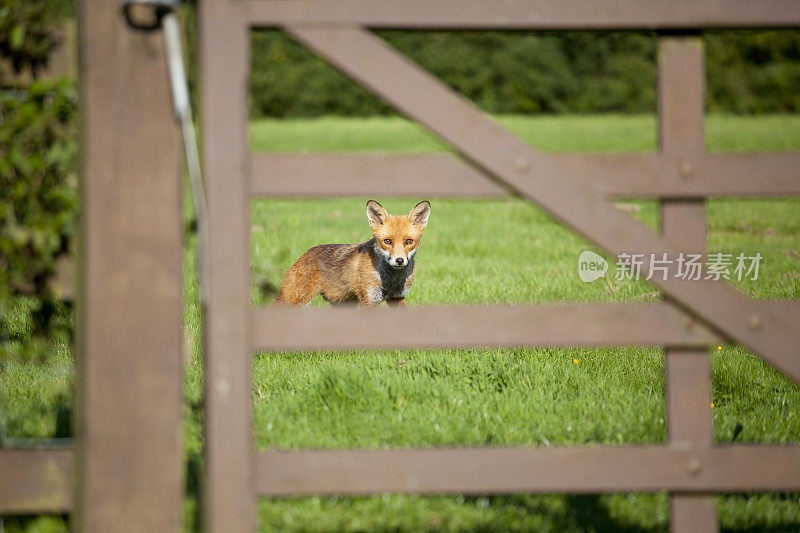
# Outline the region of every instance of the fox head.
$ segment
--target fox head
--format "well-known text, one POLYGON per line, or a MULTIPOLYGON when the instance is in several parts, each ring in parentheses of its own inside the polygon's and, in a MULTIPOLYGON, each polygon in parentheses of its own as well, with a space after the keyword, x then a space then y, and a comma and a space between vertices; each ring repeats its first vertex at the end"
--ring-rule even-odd
POLYGON ((427 223, 431 207, 428 201, 419 202, 407 215, 390 215, 377 201, 371 200, 366 205, 367 217, 376 241, 376 249, 391 267, 398 269, 405 268, 417 251, 422 234, 427 223))

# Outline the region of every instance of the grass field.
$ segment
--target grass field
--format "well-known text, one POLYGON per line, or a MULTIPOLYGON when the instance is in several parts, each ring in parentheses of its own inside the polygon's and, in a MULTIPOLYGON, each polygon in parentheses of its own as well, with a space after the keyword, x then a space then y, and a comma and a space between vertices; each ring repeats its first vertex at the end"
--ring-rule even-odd
MULTIPOLYGON (((664 441, 663 361, 660 350, 635 348, 563 349, 404 350, 319 353, 258 354, 253 361, 256 448, 345 448, 533 444, 651 443, 664 441)), ((542 211, 521 200, 452 200, 431 198, 432 212, 418 259, 418 276, 408 304, 640 301, 660 298, 656 289, 644 282, 582 283, 577 276, 577 257, 584 248, 600 251, 557 224, 542 211)), ((457 497, 392 496, 263 500, 259 505, 260 529, 284 531, 513 531, 666 531, 669 523, 665 493, 588 496, 542 495, 457 497)), ((718 442, 800 443, 800 389, 736 345, 712 349, 714 434, 718 442)), ((737 283, 741 291, 760 299, 800 299, 800 199, 712 200, 708 202, 709 250, 764 256, 759 279, 737 283)), ((362 197, 330 200, 260 200, 252 203, 253 302, 260 305, 272 299, 259 287, 278 286, 285 270, 307 247, 328 242, 356 242, 369 238, 362 197)), ((316 120, 260 121, 251 125, 252 148, 294 151, 437 151, 445 148, 418 127, 396 118, 357 120, 329 118, 316 120)), ((7 433, 12 437, 47 437, 55 434, 60 411, 71 404, 71 353, 61 344, 40 366, 17 362, 4 362, 0 411, 5 412, 7 433)), ((605 116, 601 117, 499 117, 500 121, 541 149, 556 151, 653 151, 657 141, 652 117, 605 116)), ((800 116, 737 117, 709 116, 707 126, 710 151, 800 150, 800 116)), ((186 248, 186 340, 192 351, 185 376, 186 412, 185 438, 190 494, 194 494, 201 450, 201 365, 198 351, 200 332, 192 239, 186 248)), ((797 531, 800 527, 800 494, 734 494, 717 498, 722 529, 733 531, 797 531)), ((656 202, 634 202, 632 214, 654 229, 658 224, 656 202)), ((378 199, 392 213, 406 212, 420 198, 378 199)), ((194 529, 196 503, 190 496, 186 505, 187 530, 194 529)))

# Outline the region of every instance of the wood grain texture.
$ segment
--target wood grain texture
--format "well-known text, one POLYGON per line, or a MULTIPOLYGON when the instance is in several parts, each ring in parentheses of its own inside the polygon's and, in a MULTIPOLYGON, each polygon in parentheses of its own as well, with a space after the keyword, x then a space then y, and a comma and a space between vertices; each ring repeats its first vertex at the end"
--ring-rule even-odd
POLYGON ((633 345, 703 347, 719 341, 718 337, 680 312, 660 303, 635 304, 579 304, 557 305, 422 307, 403 309, 368 309, 272 308, 255 310, 252 315, 253 349, 266 351, 417 347, 533 346, 579 345, 633 345))
POLYGON ((68 512, 72 510, 74 498, 74 449, 2 449, 0 453, 0 475, 3 479, 0 483, 0 514, 24 514, 68 512))
POLYGON ((238 3, 227 0, 210 0, 200 3, 199 15, 200 87, 203 131, 203 156, 209 216, 208 269, 209 291, 204 319, 205 343, 204 381, 205 399, 204 432, 203 529, 211 533, 234 533, 255 531, 256 515, 252 465, 252 414, 249 322, 248 318, 250 273, 247 150, 246 134, 249 51, 249 35, 238 3))
POLYGON ((551 492, 584 493, 671 490, 684 493, 711 491, 780 490, 800 490, 800 447, 742 446, 718 447, 652 446, 618 446, 406 449, 402 450, 290 451, 259 452, 256 463, 257 491, 260 496, 345 495, 386 493, 421 493, 496 494, 520 492, 551 492))
POLYGON ((391 28, 526 29, 644 29, 649 30, 764 27, 788 27, 800 25, 800 5, 793 0, 727 0, 723 1, 673 0, 666 2, 658 0, 512 0, 492 3, 488 9, 486 0, 408 0, 388 2, 375 2, 368 0, 339 0, 334 5, 324 0, 244 0, 249 22, 256 27, 278 27, 283 25, 306 24, 331 26, 353 24, 376 28, 391 28))
MULTIPOLYGON (((702 36, 697 35, 659 37, 658 54, 659 141, 662 153, 682 155, 704 152, 705 147, 704 114, 704 100, 705 77, 702 36)), ((707 448, 713 445, 710 356, 708 350, 666 348, 665 353, 665 387, 667 436, 671 443, 689 443, 707 448)), ((661 206, 662 235, 681 243, 683 251, 690 253, 706 253, 706 218, 703 198, 664 201, 661 206)), ((672 495, 670 497, 670 529, 676 533, 703 532, 709 533, 719 530, 714 498, 706 495, 672 495)), ((694 170, 688 160, 683 163, 688 171, 684 177, 691 177, 694 170)), ((687 180, 676 178, 679 183, 687 180)))
MULTIPOLYGON (((424 196, 453 197, 501 197, 510 195, 509 190, 496 182, 494 177, 460 158, 445 154, 301 153, 256 152, 250 155, 250 194, 254 197, 424 196)), ((573 176, 607 197, 690 199, 703 197, 800 195, 800 153, 712 153, 693 152, 688 154, 615 154, 549 153, 541 155, 553 164, 554 177, 573 176)))
POLYGON ((178 133, 174 123, 163 38, 160 33, 135 31, 127 27, 117 3, 103 0, 84 0, 80 6, 82 169, 81 265, 78 327, 77 372, 77 530, 91 532, 137 531, 172 532, 180 528, 183 490, 181 451, 182 393, 181 385, 182 271, 181 181, 178 133))

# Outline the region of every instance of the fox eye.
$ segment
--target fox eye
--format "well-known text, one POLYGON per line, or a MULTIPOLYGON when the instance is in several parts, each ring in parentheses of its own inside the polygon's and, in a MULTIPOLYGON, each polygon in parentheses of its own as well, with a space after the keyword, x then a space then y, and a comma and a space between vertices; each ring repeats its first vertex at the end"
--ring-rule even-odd
POLYGON ((392 240, 390 239, 384 239, 384 241, 383 242, 388 245, 391 245, 392 244, 392 240))
POLYGON ((405 243, 406 245, 410 245, 414 243, 413 239, 409 239, 411 238, 407 239, 406 239, 405 243))

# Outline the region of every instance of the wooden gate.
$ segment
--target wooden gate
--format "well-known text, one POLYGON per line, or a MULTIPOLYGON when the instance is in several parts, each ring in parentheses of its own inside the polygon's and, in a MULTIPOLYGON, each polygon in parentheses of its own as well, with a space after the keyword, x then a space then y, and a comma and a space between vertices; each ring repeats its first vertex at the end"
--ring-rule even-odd
MULTIPOLYGON (((210 226, 210 288, 207 323, 204 527, 212 532, 253 531, 257 497, 316 494, 670 491, 672 529, 683 531, 715 530, 716 518, 710 494, 727 491, 800 490, 800 449, 796 446, 718 446, 713 443, 709 409, 709 344, 739 342, 794 380, 800 380, 800 311, 794 302, 752 302, 725 282, 654 280, 668 298, 665 303, 365 310, 251 309, 250 300, 248 200, 260 196, 389 194, 495 196, 514 190, 611 254, 642 253, 646 270, 650 253, 700 252, 705 247, 704 197, 800 194, 798 154, 706 154, 703 139, 703 28, 800 27, 800 4, 794 0, 497 0, 203 0, 200 5, 201 89, 210 226), (648 345, 665 347, 668 442, 662 445, 265 452, 255 453, 253 444, 250 357, 258 350, 463 346, 542 346, 546 345, 648 345), (657 154, 541 154, 484 116, 479 110, 369 33, 374 28, 435 29, 652 29, 658 31, 660 150, 657 154), (279 27, 453 146, 460 155, 286 155, 249 153, 246 133, 250 29, 279 27), (658 236, 613 206, 612 197, 655 197, 662 200, 662 233, 658 236), (411 327, 418 334, 412 339, 394 333, 411 327)), ((115 2, 83 0, 81 14, 83 149, 83 252, 78 372, 79 407, 78 450, 0 450, 0 512, 76 512, 83 531, 175 531, 179 526, 181 498, 180 421, 180 232, 177 135, 171 119, 163 44, 157 34, 132 31, 124 25, 115 2)))
POLYGON ((259 196, 414 195, 501 195, 507 188, 540 206, 564 224, 612 254, 644 253, 646 271, 651 253, 703 252, 705 245, 705 196, 800 194, 798 154, 707 154, 704 150, 704 80, 702 28, 800 26, 800 5, 790 0, 671 1, 647 0, 522 0, 495 2, 476 0, 413 0, 386 2, 367 0, 207 0, 200 5, 201 91, 210 223, 210 296, 207 316, 205 528, 214 532, 254 530, 256 497, 319 494, 671 491, 672 528, 683 531, 715 530, 717 522, 711 492, 800 489, 800 450, 796 447, 714 446, 711 428, 709 344, 738 341, 793 379, 800 380, 799 310, 795 304, 753 302, 726 283, 713 281, 653 280, 668 298, 668 303, 364 310, 250 309, 248 200, 259 196), (668 444, 655 446, 253 452, 250 357, 259 350, 407 347, 536 346, 545 345, 657 345, 665 347, 668 444), (660 153, 644 155, 544 155, 493 122, 473 105, 373 35, 373 28, 432 29, 654 29, 662 32, 658 46, 660 153), (405 115, 427 127, 458 151, 458 155, 308 155, 250 153, 247 141, 247 107, 250 29, 266 27, 284 30, 405 115), (613 206, 613 196, 662 198, 663 232, 659 236, 613 206), (401 332, 415 330, 413 339, 401 332))

